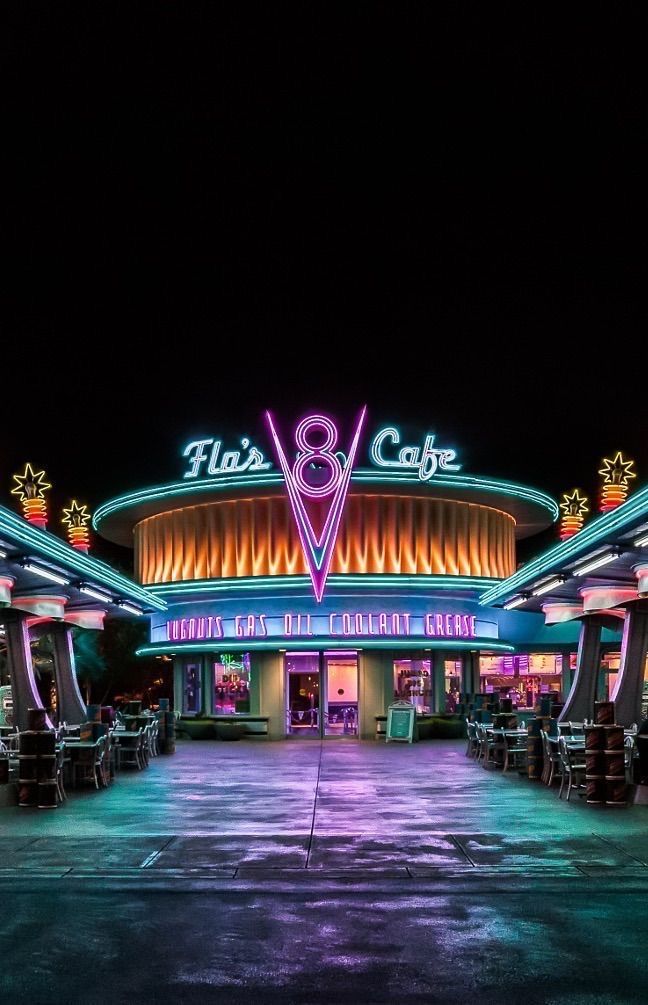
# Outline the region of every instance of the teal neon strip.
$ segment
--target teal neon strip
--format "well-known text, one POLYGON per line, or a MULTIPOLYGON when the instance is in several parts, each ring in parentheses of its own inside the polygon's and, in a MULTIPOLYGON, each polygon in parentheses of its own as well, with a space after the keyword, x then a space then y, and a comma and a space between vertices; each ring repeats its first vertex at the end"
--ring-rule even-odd
MULTIPOLYGON (((328 587, 365 587, 369 589, 384 588, 427 590, 482 590, 487 586, 493 585, 494 580, 489 578, 433 575, 357 574, 333 574, 328 577, 328 587)), ((157 596, 182 595, 245 591, 270 592, 288 589, 299 589, 310 590, 310 579, 307 575, 296 576, 278 576, 248 577, 190 581, 148 585, 146 589, 157 596)))
MULTIPOLYGON (((404 484, 424 491, 435 486, 450 487, 456 489, 473 489, 516 498, 538 505, 549 512, 553 521, 558 520, 559 510, 557 503, 548 495, 538 490, 513 483, 474 476, 458 475, 434 475, 426 482, 421 481, 417 476, 398 471, 388 472, 382 469, 361 468, 352 473, 351 484, 361 485, 368 484, 385 485, 404 484)), ((144 503, 168 498, 245 488, 252 490, 269 486, 284 486, 284 480, 280 473, 253 474, 178 482, 146 488, 108 501, 97 509, 93 518, 93 526, 97 531, 101 523, 110 514, 144 503)))
POLYGON ((203 651, 218 652, 219 650, 234 651, 266 650, 271 651, 300 649, 301 650, 338 649, 347 647, 354 650, 371 649, 440 649, 455 650, 459 649, 514 652, 516 647, 509 644, 496 642, 486 639, 475 639, 464 641, 452 639, 434 640, 424 637, 412 637, 405 639, 393 639, 386 637, 381 640, 372 640, 361 638, 335 636, 331 637, 303 638, 297 640, 281 639, 260 641, 248 640, 237 641, 221 639, 203 643, 159 643, 146 645, 137 650, 136 655, 143 656, 162 654, 179 654, 203 651))
POLYGON ((108 587, 125 599, 136 602, 143 606, 162 611, 167 607, 165 601, 156 597, 151 593, 116 572, 104 562, 86 555, 74 549, 52 534, 35 527, 5 508, 0 506, 0 536, 27 554, 34 557, 41 556, 51 560, 68 573, 73 572, 73 578, 91 581, 99 586, 108 587))
POLYGON ((648 512, 648 487, 647 485, 614 510, 600 516, 589 523, 578 533, 571 538, 552 547, 542 555, 523 566, 521 570, 486 591, 480 598, 480 605, 486 606, 503 599, 507 599, 527 584, 541 576, 560 569, 584 555, 592 546, 603 543, 625 529, 630 529, 632 524, 638 519, 644 518, 648 512))

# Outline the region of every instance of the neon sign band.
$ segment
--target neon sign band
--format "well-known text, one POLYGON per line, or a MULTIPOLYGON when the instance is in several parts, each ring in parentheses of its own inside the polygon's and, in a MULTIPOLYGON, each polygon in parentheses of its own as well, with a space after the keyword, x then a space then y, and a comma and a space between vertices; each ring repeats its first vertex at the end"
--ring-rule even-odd
POLYGON ((431 612, 421 615, 393 611, 357 612, 344 612, 316 615, 287 612, 277 615, 261 614, 239 615, 226 619, 220 616, 189 617, 172 619, 166 622, 166 640, 170 642, 183 642, 230 639, 257 638, 297 638, 338 637, 351 638, 392 637, 418 637, 452 639, 468 639, 477 637, 475 616, 442 612, 431 612))
POLYGON ((449 472, 458 472, 462 465, 454 463, 456 456, 456 450, 434 447, 435 434, 427 434, 422 448, 417 446, 402 446, 395 460, 384 456, 382 451, 385 441, 391 441, 392 446, 400 443, 400 432, 394 427, 386 427, 379 431, 373 439, 370 450, 371 461, 378 467, 411 471, 417 471, 421 481, 427 481, 439 470, 449 472))
POLYGON ((255 446, 251 446, 249 438, 245 437, 241 441, 242 449, 248 451, 248 456, 241 462, 241 450, 224 451, 221 456, 222 440, 206 439, 189 442, 183 451, 183 457, 189 457, 191 465, 188 471, 184 473, 184 478, 198 478, 204 465, 207 460, 206 474, 210 477, 227 474, 229 475, 268 470, 272 467, 271 462, 265 460, 264 456, 255 446), (212 446, 209 454, 205 452, 205 448, 212 446))

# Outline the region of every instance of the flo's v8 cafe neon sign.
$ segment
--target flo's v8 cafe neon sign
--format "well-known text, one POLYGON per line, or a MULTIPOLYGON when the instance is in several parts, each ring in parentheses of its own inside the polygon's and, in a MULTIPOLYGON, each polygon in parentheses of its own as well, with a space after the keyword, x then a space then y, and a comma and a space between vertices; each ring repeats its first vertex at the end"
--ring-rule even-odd
MULTIPOLYGON (((266 411, 266 419, 277 460, 283 476, 317 603, 322 600, 366 416, 366 405, 361 411, 351 434, 346 454, 342 449, 340 433, 331 418, 322 414, 312 414, 301 420, 295 429, 292 441, 283 442, 271 413, 266 411)), ((400 442, 400 432, 394 427, 384 427, 373 437, 369 452, 371 460, 378 468, 401 472, 415 472, 424 483, 438 472, 457 472, 461 466, 455 462, 456 450, 435 446, 435 434, 427 434, 422 446, 406 445, 395 451, 400 442)), ((267 471, 273 465, 247 437, 241 440, 242 449, 224 450, 222 439, 207 438, 190 442, 182 452, 191 465, 184 475, 184 479, 226 477, 267 471)))

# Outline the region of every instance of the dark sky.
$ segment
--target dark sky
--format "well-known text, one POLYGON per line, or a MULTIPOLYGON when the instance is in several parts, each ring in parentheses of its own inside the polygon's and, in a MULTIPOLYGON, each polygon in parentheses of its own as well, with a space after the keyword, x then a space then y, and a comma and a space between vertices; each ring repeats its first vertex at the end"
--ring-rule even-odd
POLYGON ((407 421, 460 448, 465 472, 508 476, 557 493, 576 484, 595 490, 600 456, 620 448, 636 458, 641 481, 647 479, 645 309, 646 265, 646 95, 639 57, 646 26, 642 6, 591 4, 571 23, 534 5, 394 4, 301 5, 298 12, 272 4, 96 3, 85 5, 23 3, 4 13, 10 111, 3 143, 11 177, 5 188, 3 238, 6 249, 2 450, 0 454, 0 501, 7 503, 11 473, 27 459, 46 467, 62 500, 68 492, 96 504, 123 490, 174 478, 183 470, 178 449, 195 434, 258 433, 262 409, 273 405, 286 422, 313 405, 347 417, 368 402, 372 422, 407 421))

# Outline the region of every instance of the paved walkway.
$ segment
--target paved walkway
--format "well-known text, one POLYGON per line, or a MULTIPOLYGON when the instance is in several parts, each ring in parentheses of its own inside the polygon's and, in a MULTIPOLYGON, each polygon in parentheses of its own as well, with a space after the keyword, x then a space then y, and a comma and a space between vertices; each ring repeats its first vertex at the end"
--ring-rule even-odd
POLYGON ((620 1005, 646 1001, 648 984, 648 808, 605 809, 557 800, 557 792, 517 776, 488 771, 465 758, 463 743, 439 740, 410 746, 380 744, 241 741, 179 744, 176 757, 154 759, 146 772, 122 773, 109 791, 71 793, 67 804, 55 811, 0 809, 0 952, 6 1001, 35 1003, 156 1002, 169 995, 181 1002, 311 1003, 320 1002, 505 1002, 620 1005))
POLYGON ((73 791, 64 807, 50 811, 10 807, 0 811, 3 852, 0 875, 16 869, 71 871, 91 870, 112 874, 136 869, 227 877, 233 879, 290 872, 392 876, 396 878, 443 876, 475 870, 501 872, 556 871, 566 874, 599 874, 602 870, 648 877, 648 807, 608 808, 587 806, 574 792, 569 803, 557 799, 557 791, 517 775, 486 770, 465 757, 462 741, 429 742, 410 746, 334 741, 322 744, 310 741, 277 743, 242 742, 182 742, 175 756, 154 759, 145 773, 123 771, 109 791, 73 791))

